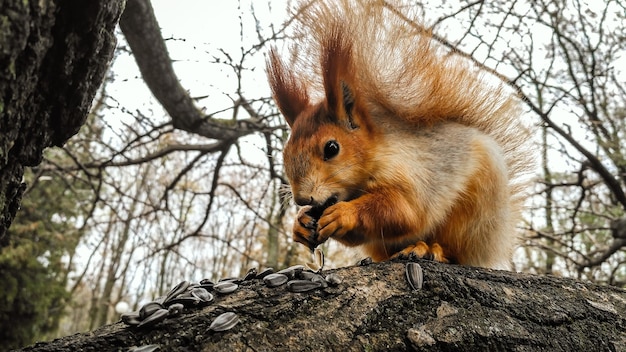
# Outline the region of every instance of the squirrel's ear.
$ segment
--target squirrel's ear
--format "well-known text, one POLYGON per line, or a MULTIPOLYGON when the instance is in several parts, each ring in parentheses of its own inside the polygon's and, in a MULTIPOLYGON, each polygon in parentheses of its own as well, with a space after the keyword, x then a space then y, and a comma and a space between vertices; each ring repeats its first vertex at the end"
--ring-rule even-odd
POLYGON ((355 107, 356 99, 354 87, 354 75, 352 61, 352 49, 351 44, 345 41, 342 35, 342 28, 335 28, 327 39, 323 46, 322 68, 327 107, 329 111, 333 112, 335 117, 339 120, 347 123, 348 126, 353 129, 358 127, 358 122, 354 119, 353 111, 355 107))
POLYGON ((297 117, 309 104, 309 97, 307 92, 303 85, 298 81, 292 72, 286 69, 284 64, 273 47, 269 53, 269 58, 266 63, 267 74, 276 104, 290 126, 293 126, 294 122, 297 117))
POLYGON ((351 88, 343 81, 341 81, 342 93, 343 109, 349 121, 351 128, 355 128, 358 127, 355 122, 353 116, 353 111, 355 103, 355 99, 354 94, 351 88))

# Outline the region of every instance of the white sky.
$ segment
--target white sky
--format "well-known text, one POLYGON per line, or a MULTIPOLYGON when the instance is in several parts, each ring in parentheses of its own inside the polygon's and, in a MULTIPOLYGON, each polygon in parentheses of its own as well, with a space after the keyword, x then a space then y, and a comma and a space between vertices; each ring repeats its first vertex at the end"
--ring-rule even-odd
MULTIPOLYGON (((271 22, 279 29, 285 15, 288 1, 272 1, 273 7, 269 7, 265 1, 222 1, 188 0, 177 1, 165 0, 153 0, 152 4, 177 75, 183 87, 189 91, 192 97, 207 96, 209 98, 198 101, 196 105, 208 114, 218 111, 227 110, 215 116, 222 118, 231 118, 232 111, 227 109, 232 107, 238 82, 232 68, 225 64, 214 64, 215 59, 226 61, 225 52, 235 61, 240 60, 242 49, 247 50, 258 41, 254 28, 254 19, 251 15, 250 5, 254 3, 254 11, 264 29, 267 31, 271 22), (244 28, 243 37, 239 17, 243 18, 244 28)), ((143 81, 133 57, 124 53, 115 59, 112 69, 117 78, 107 88, 108 93, 118 101, 120 105, 129 111, 141 110, 154 112, 154 119, 167 120, 166 114, 151 93, 143 81)), ((270 89, 266 79, 264 50, 248 57, 244 61, 243 94, 248 99, 270 96, 270 89)), ((250 137, 243 140, 244 145, 248 144, 252 159, 261 160, 264 156, 261 147, 265 142, 259 138, 250 137)), ((131 122, 132 118, 123 112, 112 109, 104 118, 115 128, 122 121, 131 122)), ((110 135, 110 144, 115 143, 115 136, 110 135)), ((244 111, 240 109, 239 116, 246 117, 244 111)))

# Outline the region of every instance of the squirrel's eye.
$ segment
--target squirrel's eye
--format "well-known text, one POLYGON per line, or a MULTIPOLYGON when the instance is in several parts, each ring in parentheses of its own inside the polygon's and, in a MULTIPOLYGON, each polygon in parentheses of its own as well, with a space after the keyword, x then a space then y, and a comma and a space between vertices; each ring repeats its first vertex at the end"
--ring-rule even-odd
POLYGON ((338 154, 339 150, 339 144, 334 140, 330 140, 325 144, 324 151, 324 160, 328 160, 332 158, 338 154))

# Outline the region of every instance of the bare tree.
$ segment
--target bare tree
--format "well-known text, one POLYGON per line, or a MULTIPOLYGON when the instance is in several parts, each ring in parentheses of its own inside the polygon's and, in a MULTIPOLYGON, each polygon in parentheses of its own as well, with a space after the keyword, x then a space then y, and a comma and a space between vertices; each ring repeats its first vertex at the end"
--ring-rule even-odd
POLYGON ((588 3, 575 0, 489 2, 481 1, 461 1, 449 3, 437 13, 424 14, 431 19, 430 25, 439 41, 454 53, 466 57, 518 91, 528 109, 528 117, 543 124, 544 141, 537 140, 544 150, 541 156, 542 182, 532 203, 534 208, 527 216, 526 259, 522 259, 525 270, 574 276, 624 286, 626 275, 626 242, 615 233, 626 209, 624 159, 624 72, 618 63, 626 51, 626 36, 622 24, 625 5, 619 1, 588 3))
MULTIPOLYGON (((72 162, 44 161, 41 168, 48 171, 81 173, 92 180, 95 201, 85 219, 86 235, 71 260, 78 270, 71 291, 92 297, 81 309, 89 308, 89 329, 115 320, 118 315, 112 314, 117 303, 126 302, 135 307, 140 301, 165 292, 182 277, 196 280, 236 275, 253 267, 291 265, 301 247, 295 247, 283 225, 289 204, 282 190, 286 183, 281 174, 282 142, 286 134, 285 127, 270 101, 268 88, 264 96, 246 97, 245 79, 263 61, 262 48, 281 37, 282 28, 274 29, 272 24, 264 26, 256 18, 252 1, 239 6, 242 14, 252 10, 247 19, 240 18, 242 50, 236 54, 219 48, 210 48, 208 65, 227 67, 233 74, 237 83, 235 90, 222 92, 231 101, 227 107, 197 106, 210 97, 192 98, 179 81, 149 1, 133 0, 128 3, 120 24, 128 46, 120 46, 116 60, 122 60, 132 52, 143 78, 165 113, 148 109, 129 110, 104 88, 93 111, 95 122, 104 132, 98 140, 85 135, 77 136, 65 150, 72 162), (76 145, 89 149, 89 158, 76 152, 76 145), (254 34, 252 42, 244 37, 244 29, 254 34)), ((116 78, 114 64, 108 78, 111 86, 116 78)))
MULTIPOLYGON (((611 231, 611 224, 623 217, 626 207, 624 149, 623 142, 626 131, 624 121, 623 73, 618 71, 617 58, 626 52, 626 38, 623 26, 619 25, 623 19, 624 5, 617 1, 589 4, 578 1, 534 2, 522 19, 533 19, 534 28, 545 28, 550 34, 549 39, 543 42, 538 40, 528 41, 527 52, 514 51, 507 58, 520 74, 517 83, 524 92, 528 107, 540 117, 550 133, 548 137, 555 149, 544 156, 546 176, 544 187, 546 223, 538 228, 532 227, 534 234, 528 244, 544 248, 548 264, 552 255, 560 258, 560 270, 591 280, 619 285, 626 284, 626 242, 611 231)), ((531 36, 533 27, 527 25, 531 36)))

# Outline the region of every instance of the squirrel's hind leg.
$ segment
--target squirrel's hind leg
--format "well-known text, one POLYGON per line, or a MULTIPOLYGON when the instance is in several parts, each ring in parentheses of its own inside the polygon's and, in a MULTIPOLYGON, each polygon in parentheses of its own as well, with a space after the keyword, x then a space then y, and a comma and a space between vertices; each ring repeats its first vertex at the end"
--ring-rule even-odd
POLYGON ((407 246, 407 247, 391 256, 391 259, 410 259, 414 257, 432 260, 439 262, 446 263, 450 262, 446 256, 442 247, 438 243, 434 243, 429 246, 428 244, 422 241, 416 242, 418 243, 407 246))

